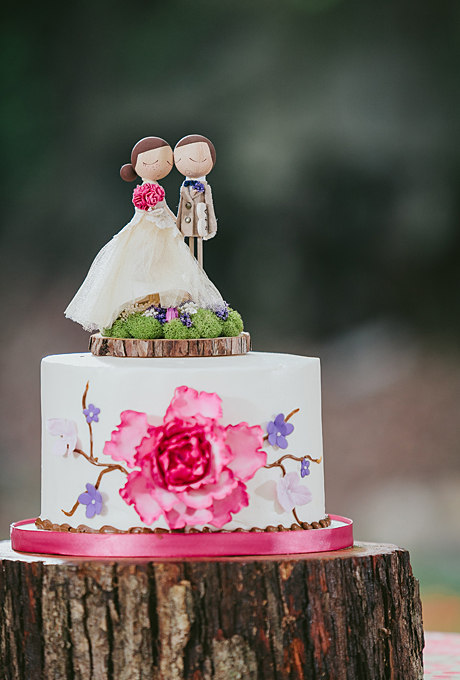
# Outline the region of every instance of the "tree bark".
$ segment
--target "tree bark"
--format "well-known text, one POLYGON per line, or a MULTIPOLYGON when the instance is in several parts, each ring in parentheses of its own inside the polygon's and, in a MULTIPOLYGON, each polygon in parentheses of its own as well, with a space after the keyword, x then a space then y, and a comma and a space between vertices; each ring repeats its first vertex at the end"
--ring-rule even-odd
POLYGON ((223 337, 204 339, 187 340, 155 339, 145 340, 130 338, 115 338, 102 336, 99 332, 90 336, 89 347, 91 353, 97 356, 138 357, 160 358, 169 357, 202 357, 240 355, 248 353, 251 348, 251 339, 249 333, 243 331, 236 337, 223 337))
POLYGON ((12 553, 9 542, 0 543, 0 680, 301 680, 323 678, 330 680, 418 680, 423 677, 422 664, 423 634, 418 582, 413 576, 408 552, 391 545, 357 543, 354 548, 330 553, 262 558, 233 558, 202 561, 101 560, 89 562, 79 558, 58 558, 12 553))

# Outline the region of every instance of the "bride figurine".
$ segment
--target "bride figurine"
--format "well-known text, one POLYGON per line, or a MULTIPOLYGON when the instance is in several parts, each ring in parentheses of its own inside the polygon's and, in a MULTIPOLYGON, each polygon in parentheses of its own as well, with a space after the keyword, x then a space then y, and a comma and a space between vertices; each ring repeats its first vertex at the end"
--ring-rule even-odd
POLYGON ((123 166, 119 172, 123 180, 132 181, 138 177, 142 178, 142 183, 134 188, 133 197, 135 212, 131 221, 103 247, 94 260, 84 282, 65 311, 67 317, 79 323, 89 332, 110 327, 124 309, 129 306, 147 299, 164 308, 176 307, 186 300, 191 300, 201 307, 217 310, 225 305, 219 292, 206 275, 189 249, 176 225, 176 218, 164 200, 164 190, 156 181, 168 175, 173 166, 173 151, 166 141, 157 137, 146 137, 135 145, 131 154, 131 163, 123 166))

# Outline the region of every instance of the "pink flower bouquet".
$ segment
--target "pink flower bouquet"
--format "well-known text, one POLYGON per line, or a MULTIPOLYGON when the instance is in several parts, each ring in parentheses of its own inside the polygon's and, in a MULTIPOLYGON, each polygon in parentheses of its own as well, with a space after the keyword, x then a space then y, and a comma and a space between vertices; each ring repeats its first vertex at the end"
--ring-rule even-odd
POLYGON ((160 185, 152 183, 143 183, 143 184, 136 186, 133 192, 133 196, 132 201, 136 208, 146 211, 154 207, 159 202, 164 199, 165 193, 164 189, 160 185))
POLYGON ((129 474, 126 485, 119 492, 126 503, 133 505, 143 522, 150 525, 163 514, 170 528, 177 529, 190 525, 211 525, 220 528, 231 520, 232 514, 239 512, 249 501, 245 483, 266 463, 266 453, 261 450, 264 434, 260 427, 241 423, 224 427, 218 422, 222 415, 221 400, 216 393, 200 392, 182 385, 177 389, 161 425, 153 426, 148 424, 146 414, 133 411, 122 411, 120 424, 104 447, 104 453, 117 461, 125 461, 130 468, 139 468, 129 474))

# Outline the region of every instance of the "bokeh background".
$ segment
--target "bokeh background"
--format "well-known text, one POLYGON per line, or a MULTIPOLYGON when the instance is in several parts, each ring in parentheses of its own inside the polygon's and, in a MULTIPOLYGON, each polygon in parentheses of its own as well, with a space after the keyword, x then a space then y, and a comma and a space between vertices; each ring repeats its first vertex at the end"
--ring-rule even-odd
MULTIPOLYGON (((460 630, 460 3, 452 0, 204 0, 40 2, 4 2, 0 32, 2 181, 0 278, 2 286, 0 537, 7 538, 9 522, 39 514, 40 460, 39 363, 43 355, 85 350, 88 335, 62 315, 99 249, 130 220, 132 187, 117 175, 136 141, 146 135, 160 135, 174 145, 184 134, 201 133, 214 140, 218 163, 210 176, 219 224, 219 236, 204 246, 207 273, 232 305, 241 311, 257 350, 293 352, 321 356, 323 369, 323 405, 328 511, 354 517, 357 539, 396 543, 410 550, 415 574, 420 579, 427 629, 460 630)), ((176 208, 181 178, 175 169, 163 182, 171 208, 176 208)))

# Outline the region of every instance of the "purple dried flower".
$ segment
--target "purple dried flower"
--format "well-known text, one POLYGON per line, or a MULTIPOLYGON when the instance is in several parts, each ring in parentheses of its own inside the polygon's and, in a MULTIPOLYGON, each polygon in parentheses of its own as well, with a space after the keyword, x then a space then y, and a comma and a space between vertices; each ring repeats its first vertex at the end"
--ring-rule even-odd
POLYGON ((159 321, 162 326, 166 323, 166 318, 167 310, 166 308, 158 307, 154 307, 155 313, 155 318, 159 321))
POLYGON ((310 473, 310 462, 307 458, 303 458, 301 462, 301 477, 304 478, 304 477, 309 475, 310 473))
POLYGON ((185 312, 183 312, 179 317, 182 324, 188 328, 190 328, 192 326, 192 322, 191 318, 189 314, 185 312))
POLYGON ((269 443, 273 446, 277 445, 282 449, 286 449, 288 445, 286 438, 294 430, 294 426, 290 423, 285 423, 284 414, 280 413, 276 417, 274 421, 270 421, 267 426, 268 438, 269 443))
POLYGON ((226 321, 228 317, 229 313, 229 307, 228 303, 224 301, 224 307, 221 308, 215 311, 216 316, 222 321, 226 321))
POLYGON ((101 410, 92 404, 89 404, 88 408, 84 409, 83 413, 86 417, 87 424, 88 423, 95 422, 99 422, 99 420, 98 416, 101 410))
POLYGON ((88 483, 86 486, 87 491, 79 496, 78 500, 81 504, 86 505, 86 517, 91 519, 96 515, 100 515, 102 508, 102 495, 92 484, 88 483))

